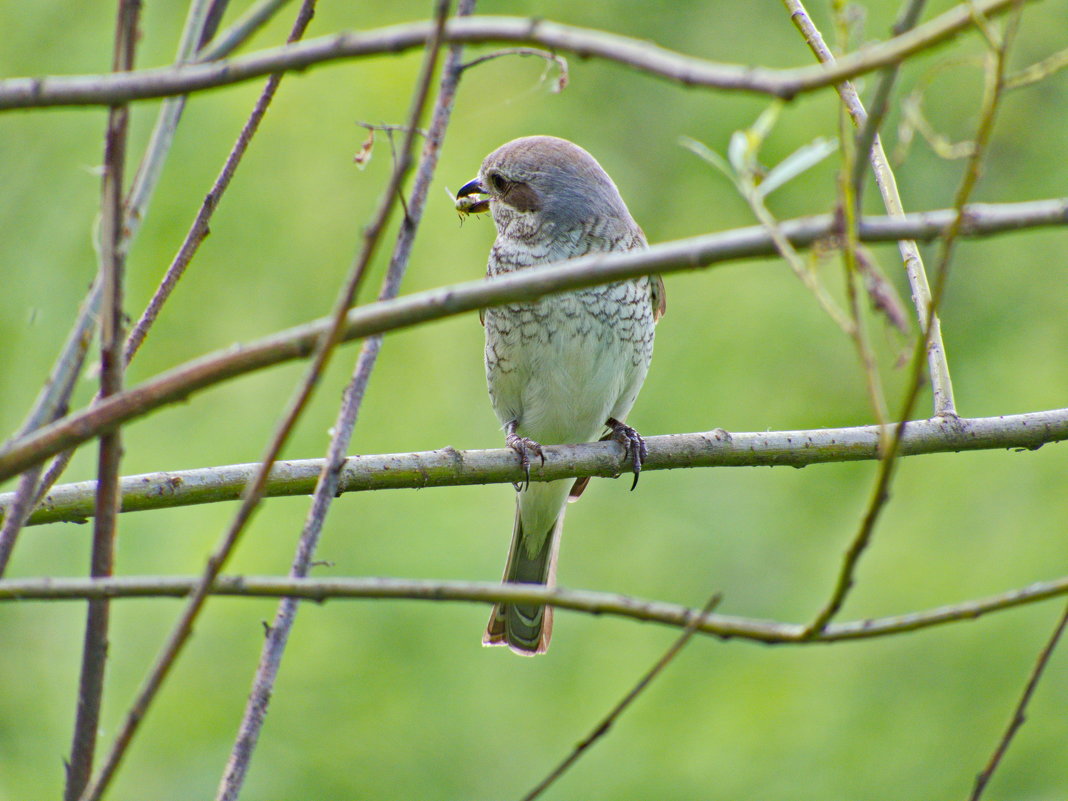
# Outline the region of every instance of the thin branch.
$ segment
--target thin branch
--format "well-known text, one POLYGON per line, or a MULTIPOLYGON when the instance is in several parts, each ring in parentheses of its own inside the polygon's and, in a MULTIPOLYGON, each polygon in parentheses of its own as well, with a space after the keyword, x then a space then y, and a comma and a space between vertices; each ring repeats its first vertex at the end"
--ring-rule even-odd
POLYGON ((1008 91, 1026 87, 1042 81, 1059 71, 1068 67, 1068 48, 1056 52, 1045 59, 1020 70, 1006 77, 1004 89, 1008 91))
MULTIPOLYGON (((132 183, 125 205, 126 216, 122 245, 123 251, 127 252, 142 223, 171 146, 186 103, 186 95, 167 97, 161 105, 146 149, 132 183)), ((205 30, 214 0, 192 0, 180 40, 174 64, 179 65, 193 60, 205 30)))
MULTIPOLYGON (((460 75, 460 46, 453 45, 446 56, 437 99, 434 104, 429 133, 418 129, 424 101, 418 94, 425 91, 425 83, 417 87, 417 100, 413 104, 402 152, 411 153, 416 132, 427 138, 411 194, 379 299, 396 297, 408 262, 411 247, 419 224, 447 125, 460 75)), ((330 505, 338 493, 338 482, 369 378, 375 364, 381 343, 380 335, 367 339, 359 356, 353 377, 344 394, 329 446, 290 570, 290 577, 307 577, 330 505)), ((267 712, 281 662, 298 609, 297 599, 285 598, 281 602, 266 637, 242 720, 216 795, 217 801, 236 801, 243 785, 267 712)), ((473 11, 474 0, 462 0, 457 14, 464 17, 473 11)), ((449 2, 438 2, 438 22, 443 26, 449 7, 449 2)))
MULTIPOLYGON (((931 292, 922 258, 914 237, 903 237, 898 244, 911 290, 918 320, 928 339, 927 363, 931 381, 935 416, 956 414, 952 386, 941 331, 939 316, 931 313, 931 292)), ((891 218, 903 218, 905 214, 894 176, 877 131, 873 129, 872 141, 868 150, 875 179, 886 209, 891 218)), ((784 0, 792 20, 819 61, 827 66, 838 63, 805 9, 800 0, 784 0)), ((855 126, 862 129, 869 124, 868 114, 853 84, 847 81, 838 84, 836 88, 855 126)), ((909 22, 912 5, 901 18, 903 23, 909 22)), ((858 161, 862 160, 864 154, 858 153, 858 161)), ((860 202, 859 188, 856 201, 860 202)))
MULTIPOLYGON (((679 54, 642 40, 530 18, 481 16, 451 21, 444 36, 448 43, 508 43, 525 44, 613 61, 684 85, 761 93, 788 99, 800 93, 823 88, 896 63, 947 40, 975 26, 975 15, 989 16, 1003 12, 1017 0, 977 0, 961 4, 903 35, 863 48, 831 65, 778 70, 744 65, 724 64, 679 54)), ((341 33, 291 46, 280 47, 221 62, 144 70, 125 78, 106 75, 54 76, 0 80, 0 109, 72 105, 104 105, 193 92, 241 82, 272 73, 304 69, 328 61, 384 54, 396 54, 425 46, 435 29, 432 22, 418 21, 361 33, 341 33)))
MULTIPOLYGON (((91 340, 101 296, 102 287, 98 274, 81 306, 76 319, 45 385, 40 392, 18 436, 23 436, 34 430, 58 419, 65 413, 78 376, 84 364, 91 340)), ((0 578, 4 575, 19 533, 38 501, 38 478, 42 470, 39 464, 21 475, 14 502, 6 510, 0 533, 0 578)))
POLYGON ((524 797, 521 801, 533 801, 558 779, 599 739, 604 736, 624 711, 650 684, 678 654, 705 621, 721 600, 721 595, 717 592, 709 600, 699 614, 689 622, 683 632, 658 660, 585 738, 574 747, 571 753, 524 797))
MULTIPOLYGON (((858 210, 863 199, 864 180, 869 162, 877 160, 878 156, 872 149, 889 107, 891 95, 900 67, 900 63, 886 67, 881 74, 874 94, 871 110, 866 119, 854 119, 859 129, 855 140, 857 157, 853 165, 850 179, 858 210)), ((918 22, 927 0, 907 0, 892 29, 894 35, 900 35, 914 28, 918 22)))
MULTIPOLYGON (((594 255, 494 278, 460 283, 351 309, 341 336, 346 341, 500 304, 538 298, 551 293, 656 273, 674 273, 725 262, 775 254, 774 244, 764 227, 756 226, 655 245, 643 251, 594 255)), ((0 447, 0 480, 16 475, 42 460, 169 403, 184 400, 200 389, 273 365, 309 356, 330 321, 318 320, 249 343, 207 355, 177 367, 123 393, 0 447)), ((980 236, 1041 226, 1062 226, 1068 223, 1068 199, 1008 204, 975 204, 965 208, 962 235, 980 236)), ((953 209, 905 215, 899 218, 869 218, 860 222, 858 232, 861 242, 894 241, 904 238, 923 240, 937 239, 958 215, 953 209)), ((793 245, 805 247, 837 235, 839 221, 829 214, 780 222, 780 228, 793 245)))
MULTIPOLYGON (((210 221, 236 170, 256 133, 281 82, 283 74, 277 73, 269 77, 249 117, 239 134, 210 190, 207 194, 178 252, 138 321, 133 327, 127 340, 125 351, 127 363, 132 359, 177 283, 180 279, 208 233, 210 221)), ((309 12, 303 26, 297 36, 295 27, 287 41, 294 42, 299 40, 311 17, 309 12)))
MULTIPOLYGON (((411 145, 413 137, 409 135, 373 219, 363 232, 363 245, 337 298, 327 327, 316 344, 313 360, 287 407, 254 478, 245 489, 241 506, 207 563, 200 580, 190 596, 179 619, 129 710, 119 733, 99 773, 83 795, 80 801, 98 801, 113 777, 151 703, 192 632, 193 624, 205 602, 212 584, 232 554, 248 522, 262 497, 267 475, 307 404, 333 352, 341 339, 347 312, 351 307, 381 235, 391 216, 398 194, 411 163, 411 145)), ((425 54, 411 116, 416 124, 422 114, 441 41, 440 33, 445 21, 439 18, 439 35, 432 38, 425 54)), ((316 0, 305 0, 300 13, 310 16, 316 0)))
MULTIPOLYGON (((359 577, 323 579, 258 576, 219 576, 209 589, 213 595, 250 598, 293 597, 321 603, 330 600, 380 599, 455 602, 543 604, 595 615, 610 615, 684 628, 700 614, 698 610, 673 603, 636 598, 615 592, 599 592, 524 584, 359 577)), ((865 640, 907 633, 941 625, 974 620, 982 616, 1068 595, 1068 576, 1053 580, 1035 583, 1000 594, 906 614, 829 624, 822 632, 809 638, 806 625, 735 616, 711 614, 697 628, 700 633, 725 639, 740 639, 769 644, 810 644, 865 640)), ((79 600, 90 598, 185 598, 196 588, 199 578, 190 576, 146 577, 129 576, 106 579, 66 578, 37 578, 0 581, 0 602, 79 600)))
MULTIPOLYGON (((126 105, 109 109, 105 134, 101 196, 100 253, 99 279, 103 309, 100 318, 100 396, 108 397, 121 392, 123 381, 122 343, 123 339, 123 290, 124 272, 122 200, 129 116, 126 105)), ((70 760, 67 767, 64 799, 74 801, 80 797, 91 776, 99 728, 107 657, 110 613, 109 598, 91 599, 88 604, 70 760)), ((99 445, 90 574, 94 578, 107 578, 113 574, 115 533, 120 499, 119 483, 122 449, 120 432, 117 428, 102 434, 99 445)), ((141 9, 140 0, 119 0, 112 63, 113 71, 132 70, 141 9)))
POLYGON ((268 22, 279 11, 291 0, 261 0, 252 6, 228 28, 216 35, 197 52, 195 60, 203 62, 214 61, 225 57, 235 50, 268 22))
MULTIPOLYGON (((749 433, 705 432, 646 437, 649 454, 642 470, 650 471, 687 468, 745 466, 800 466, 880 459, 880 426, 749 433)), ((338 493, 517 482, 525 477, 512 449, 458 451, 446 447, 436 451, 350 456, 339 472, 338 493)), ((1046 444, 1068 440, 1068 408, 988 418, 938 418, 908 422, 899 445, 899 456, 995 449, 1034 450, 1046 444)), ((135 475, 122 479, 122 511, 129 512, 237 500, 260 465, 238 464, 197 469, 135 475)), ((544 447, 546 461, 530 466, 531 481, 547 481, 588 476, 613 478, 628 469, 622 447, 613 441, 544 447)), ((94 481, 57 486, 27 523, 31 525, 58 522, 83 522, 93 514, 94 481)), ((264 492, 269 497, 308 496, 327 463, 322 459, 278 461, 271 470, 264 492)), ((0 494, 0 515, 6 514, 15 500, 15 493, 0 494)))
MULTIPOLYGON (((838 178, 840 200, 838 205, 843 214, 842 259, 847 297, 852 325, 851 339, 864 377, 866 390, 876 422, 881 426, 885 436, 888 417, 886 401, 875 355, 871 347, 862 311, 861 294, 858 285, 861 277, 859 264, 861 259, 857 230, 859 206, 852 195, 853 187, 846 178, 845 172, 859 156, 845 132, 841 130, 840 135, 843 145, 843 169, 838 178)), ((845 128, 845 115, 839 113, 839 128, 845 128)))
POLYGON ((464 71, 492 60, 509 56, 536 57, 547 61, 546 70, 543 74, 542 80, 547 76, 549 67, 553 64, 557 66, 559 74, 553 88, 554 92, 559 93, 566 87, 569 81, 569 70, 567 60, 553 52, 536 48, 524 47, 515 47, 494 51, 473 59, 461 66, 464 71))
POLYGON ((984 770, 979 774, 969 801, 979 801, 986 786, 992 777, 1017 732, 1026 720, 1026 709, 1059 641, 1068 625, 1068 607, 1066 607, 1046 644, 1040 653, 1032 670, 1027 683, 1010 719, 1009 723, 984 770))

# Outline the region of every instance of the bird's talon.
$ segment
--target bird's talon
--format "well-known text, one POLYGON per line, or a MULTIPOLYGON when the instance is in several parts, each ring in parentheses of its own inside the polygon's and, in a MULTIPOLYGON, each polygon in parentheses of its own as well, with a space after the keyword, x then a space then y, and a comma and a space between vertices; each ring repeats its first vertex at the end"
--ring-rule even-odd
MULTIPOLYGON (((530 481, 530 453, 532 452, 540 458, 541 464, 545 465, 545 457, 540 444, 532 439, 515 434, 514 429, 508 432, 506 436, 506 445, 517 453, 520 459, 520 465, 523 469, 525 477, 523 489, 529 489, 530 481)), ((514 485, 519 492, 519 485, 514 485)))
POLYGON ((626 454, 630 459, 634 476, 631 488, 632 492, 636 487, 642 466, 648 454, 648 450, 643 438, 636 430, 614 419, 610 418, 606 423, 611 430, 611 437, 617 440, 626 449, 626 454))

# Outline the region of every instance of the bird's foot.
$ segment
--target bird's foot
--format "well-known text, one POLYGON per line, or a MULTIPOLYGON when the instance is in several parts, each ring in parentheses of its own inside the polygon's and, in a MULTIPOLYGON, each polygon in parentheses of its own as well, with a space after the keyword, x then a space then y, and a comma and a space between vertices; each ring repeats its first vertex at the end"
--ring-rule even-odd
POLYGON ((643 438, 635 429, 613 418, 609 418, 605 424, 612 430, 609 436, 622 444, 631 462, 634 477, 631 490, 635 489, 642 466, 648 454, 648 450, 643 438))
MULTIPOLYGON (((506 430, 506 444, 520 456, 520 463, 525 475, 525 484, 523 488, 529 488, 530 480, 530 465, 531 455, 537 456, 544 466, 545 458, 540 443, 527 437, 519 436, 515 430, 517 423, 510 423, 506 430)), ((520 491, 520 486, 516 483, 515 488, 520 491)))

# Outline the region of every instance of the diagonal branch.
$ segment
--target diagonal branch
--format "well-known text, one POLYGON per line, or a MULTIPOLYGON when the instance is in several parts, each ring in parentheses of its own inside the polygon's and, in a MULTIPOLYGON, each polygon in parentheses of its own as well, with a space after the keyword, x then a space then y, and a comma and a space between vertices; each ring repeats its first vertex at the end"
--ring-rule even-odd
MULTIPOLYGON (((879 459, 881 427, 873 425, 849 428, 743 433, 718 431, 646 437, 649 454, 642 470, 740 466, 791 466, 879 459)), ((458 451, 449 447, 434 451, 349 457, 338 474, 338 493, 392 489, 516 483, 525 477, 511 448, 458 451)), ((1068 441, 1068 408, 999 417, 916 420, 907 425, 899 447, 899 456, 995 449, 1034 450, 1048 443, 1068 441)), ((236 500, 260 465, 253 463, 129 476, 122 480, 122 511, 130 512, 236 500)), ((628 470, 621 445, 612 441, 576 445, 544 446, 546 463, 531 465, 531 481, 548 481, 574 477, 615 477, 628 470)), ((57 486, 27 522, 31 525, 65 521, 82 523, 93 514, 94 481, 57 486)), ((269 497, 305 496, 312 492, 325 464, 323 459, 278 461, 271 470, 264 492, 269 497)), ((7 514, 15 499, 15 493, 0 494, 0 515, 7 514)))
MULTIPOLYGON (((928 337, 927 360, 936 415, 956 413, 952 388, 938 314, 928 312, 931 305, 931 291, 919 248, 914 239, 904 238, 898 244, 919 322, 928 337)), ((901 218, 905 214, 894 176, 876 128, 877 117, 870 118, 853 83, 847 80, 836 87, 845 108, 856 127, 860 128, 853 181, 857 205, 861 199, 862 168, 869 160, 884 206, 891 218, 901 218)), ((835 64, 836 60, 799 0, 784 0, 791 13, 791 19, 800 30, 811 50, 823 64, 835 64)), ((880 83, 878 96, 888 93, 894 72, 888 72, 889 78, 880 83)), ((917 4, 912 2, 906 12, 903 22, 908 25, 917 4)))
MULTIPOLYGON (((308 574, 327 513, 333 500, 338 494, 338 482, 365 390, 378 356, 381 339, 381 335, 367 339, 358 358, 354 374, 344 394, 326 457, 323 462, 290 571, 291 577, 303 577, 308 574)), ((238 732, 216 794, 217 801, 237 801, 267 713, 281 662, 298 610, 297 598, 284 598, 280 603, 266 637, 238 732)), ((421 160, 379 299, 395 298, 407 266, 413 241, 421 218, 460 77, 460 47, 454 44, 446 55, 441 82, 421 160)), ((423 104, 420 99, 414 104, 401 152, 411 152, 423 104)), ((449 12, 449 1, 438 0, 436 14, 442 26, 449 12)), ((474 0, 462 0, 457 16, 469 15, 473 11, 474 0)), ((426 90, 424 83, 416 88, 417 97, 426 90)))
POLYGON ((977 778, 969 801, 978 801, 1005 754, 1015 735, 1025 721, 1025 713, 1036 688, 1068 624, 1068 608, 1066 608, 1038 657, 1005 731, 999 741, 987 765, 977 778))
MULTIPOLYGON (((643 40, 531 18, 481 16, 450 21, 443 38, 450 43, 512 43, 533 45, 611 61, 685 85, 760 93, 784 98, 826 87, 899 62, 975 26, 976 15, 987 17, 1004 11, 1019 0, 972 0, 954 7, 933 20, 887 41, 865 47, 831 65, 778 70, 746 65, 725 64, 679 54, 643 40)), ((423 20, 360 33, 342 33, 224 61, 139 71, 128 77, 103 75, 51 76, 0 80, 0 110, 65 105, 98 105, 183 94, 241 82, 272 73, 303 69, 329 61, 403 52, 424 47, 431 38, 435 24, 423 20)))
POLYGON ((523 797, 522 801, 533 801, 566 772, 595 742, 606 734, 615 722, 626 709, 670 663, 685 646, 722 599, 721 594, 717 593, 712 595, 699 615, 695 616, 682 633, 668 648, 657 661, 622 698, 582 741, 575 745, 569 755, 560 763, 527 794, 523 797))
MULTIPOLYGON (((589 256, 534 270, 522 271, 488 281, 481 279, 352 308, 340 336, 346 341, 508 302, 533 299, 556 292, 655 273, 679 272, 729 261, 775 254, 774 244, 765 228, 757 226, 659 244, 642 251, 589 256)), ((0 447, 0 480, 16 475, 42 460, 169 403, 184 400, 198 390, 244 374, 290 360, 309 357, 330 321, 320 320, 193 360, 98 404, 0 447)), ((975 204, 964 208, 962 235, 981 236, 1039 226, 1062 226, 1068 223, 1068 198, 1011 204, 975 204)), ((959 217, 956 209, 910 214, 900 218, 869 218, 860 222, 858 230, 860 241, 895 241, 903 238, 935 240, 959 217)), ((794 246, 806 247, 835 236, 839 229, 837 219, 830 214, 781 222, 780 229, 794 246)))

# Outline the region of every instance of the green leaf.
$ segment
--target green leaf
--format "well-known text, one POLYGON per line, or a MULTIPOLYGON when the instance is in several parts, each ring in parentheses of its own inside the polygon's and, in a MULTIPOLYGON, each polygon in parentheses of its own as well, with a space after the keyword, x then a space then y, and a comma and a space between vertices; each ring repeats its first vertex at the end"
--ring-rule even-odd
POLYGON ((773 191, 820 162, 838 149, 838 140, 821 137, 793 152, 770 170, 757 188, 759 195, 765 197, 773 191))

